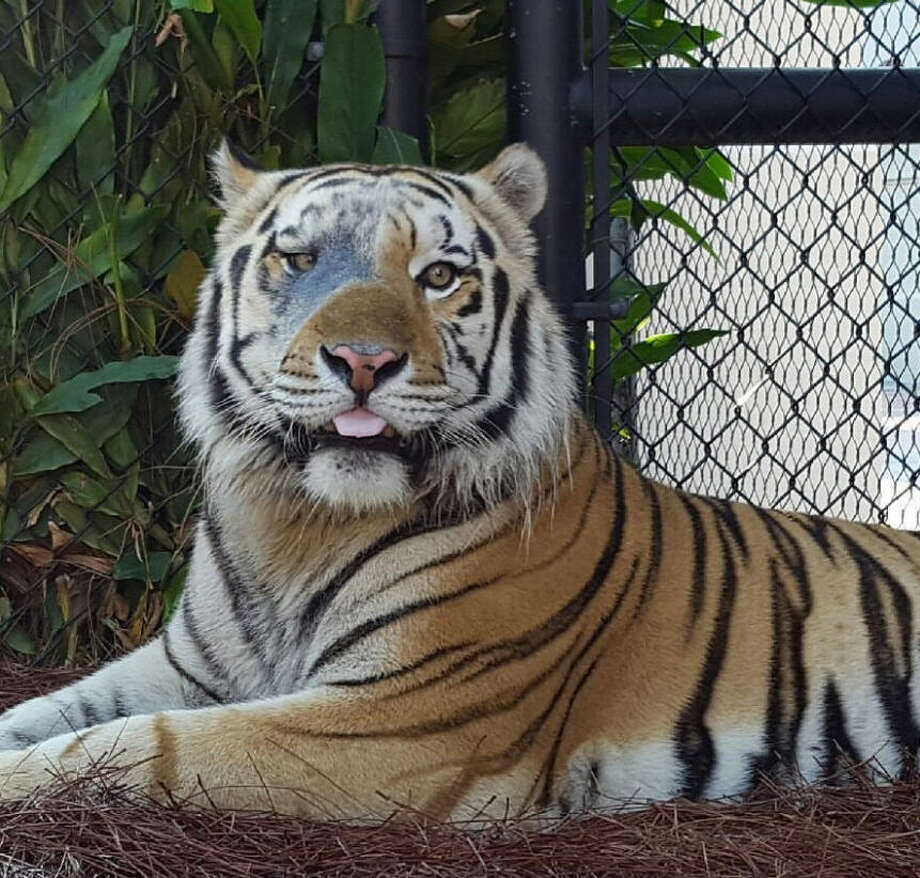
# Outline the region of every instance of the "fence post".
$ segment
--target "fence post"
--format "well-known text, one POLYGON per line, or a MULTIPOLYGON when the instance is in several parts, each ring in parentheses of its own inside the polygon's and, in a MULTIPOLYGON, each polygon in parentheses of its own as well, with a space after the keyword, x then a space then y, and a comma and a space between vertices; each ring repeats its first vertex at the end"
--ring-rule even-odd
POLYGON ((428 56, 427 31, 427 12, 425 0, 383 0, 376 13, 375 21, 381 36, 386 64, 387 82, 381 123, 411 135, 418 140, 423 156, 428 156, 428 134, 426 114, 426 99, 428 56))
POLYGON ((572 348, 582 381, 585 373, 585 323, 572 317, 572 304, 582 298, 584 287, 584 183, 582 143, 574 128, 573 90, 582 73, 582 3, 578 0, 508 0, 506 11, 508 46, 507 108, 509 140, 528 142, 546 163, 549 181, 548 202, 533 223, 540 248, 540 279, 554 302, 568 322, 572 348))

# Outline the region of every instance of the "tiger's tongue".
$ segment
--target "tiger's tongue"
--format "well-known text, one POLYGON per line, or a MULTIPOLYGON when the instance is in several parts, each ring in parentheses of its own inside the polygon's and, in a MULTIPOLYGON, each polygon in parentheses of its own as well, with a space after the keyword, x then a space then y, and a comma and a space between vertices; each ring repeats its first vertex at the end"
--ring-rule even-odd
POLYGON ((382 418, 363 408, 356 408, 336 416, 332 419, 336 429, 340 435, 359 438, 375 436, 381 434, 386 426, 386 421, 382 418))

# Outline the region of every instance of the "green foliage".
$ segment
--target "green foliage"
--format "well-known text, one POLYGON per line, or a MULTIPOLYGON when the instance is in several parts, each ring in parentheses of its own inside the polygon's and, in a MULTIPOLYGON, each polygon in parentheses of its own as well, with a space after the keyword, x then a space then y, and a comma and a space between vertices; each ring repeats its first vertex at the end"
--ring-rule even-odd
MULTIPOLYGON (((169 0, 168 4, 83 0, 66 4, 66 22, 56 20, 48 4, 21 23, 18 4, 0 2, 0 32, 13 35, 0 60, 0 277, 7 292, 0 300, 0 531, 4 545, 0 584, 0 642, 21 654, 71 661, 98 658, 99 648, 129 648, 148 638, 175 608, 187 571, 191 520, 198 500, 189 451, 176 434, 172 377, 195 307, 197 288, 214 255, 212 235, 219 218, 209 190, 207 155, 225 134, 272 169, 339 160, 416 164, 423 160, 416 140, 379 124, 385 72, 379 34, 368 18, 375 4, 364 0, 169 0), (309 47, 322 42, 322 58, 309 47)), ((434 0, 429 3, 431 162, 457 172, 476 168, 496 155, 505 136, 503 0, 434 0)), ((715 149, 621 149, 612 156, 611 215, 628 217, 637 231, 667 222, 711 253, 703 235, 672 209, 636 190, 666 178, 691 186, 705 197, 725 200, 732 176, 729 164, 715 149)), ((696 64, 699 51, 720 36, 706 27, 677 20, 661 0, 615 0, 610 61, 617 66, 647 65, 668 58, 696 64)), ((610 299, 626 302, 627 315, 612 324, 613 372, 619 379, 720 334, 705 328, 635 340, 665 289, 622 275, 611 282, 610 299)))

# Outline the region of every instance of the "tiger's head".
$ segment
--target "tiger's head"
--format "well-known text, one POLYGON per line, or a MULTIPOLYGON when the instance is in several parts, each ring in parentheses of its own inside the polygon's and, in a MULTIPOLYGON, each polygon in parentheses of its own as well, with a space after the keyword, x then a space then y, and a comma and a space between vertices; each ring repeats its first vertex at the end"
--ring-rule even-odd
POLYGON ((261 170, 224 143, 214 158, 223 211, 213 268, 202 285, 196 324, 183 355, 179 406, 187 433, 199 443, 210 479, 255 478, 261 488, 299 493, 315 504, 352 515, 428 499, 457 503, 527 492, 559 458, 574 405, 574 373, 563 326, 536 281, 534 243, 528 225, 545 200, 546 180, 542 161, 525 145, 512 145, 478 173, 462 176, 420 167, 336 165, 276 173, 261 170))

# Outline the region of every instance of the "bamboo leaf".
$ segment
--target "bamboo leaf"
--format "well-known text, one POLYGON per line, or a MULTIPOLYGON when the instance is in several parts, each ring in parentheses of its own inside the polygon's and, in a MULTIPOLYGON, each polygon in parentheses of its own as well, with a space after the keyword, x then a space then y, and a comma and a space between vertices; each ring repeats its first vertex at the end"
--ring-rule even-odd
POLYGON ((320 159, 325 162, 357 161, 370 162, 374 147, 375 127, 380 110, 385 82, 385 67, 382 47, 378 31, 363 24, 339 24, 331 28, 327 36, 321 70, 318 104, 318 134, 320 159))
POLYGON ((132 34, 132 27, 128 26, 113 35, 101 56, 73 80, 65 84, 62 89, 48 98, 35 123, 30 127, 22 145, 13 159, 6 184, 0 196, 0 213, 6 209, 35 185, 54 162, 72 142, 99 102, 101 92, 114 72, 118 61, 132 34))
POLYGON ((283 109, 286 105, 291 86, 302 66, 305 52, 312 31, 317 9, 317 0, 269 0, 265 8, 262 61, 265 72, 267 101, 270 106, 283 109))

